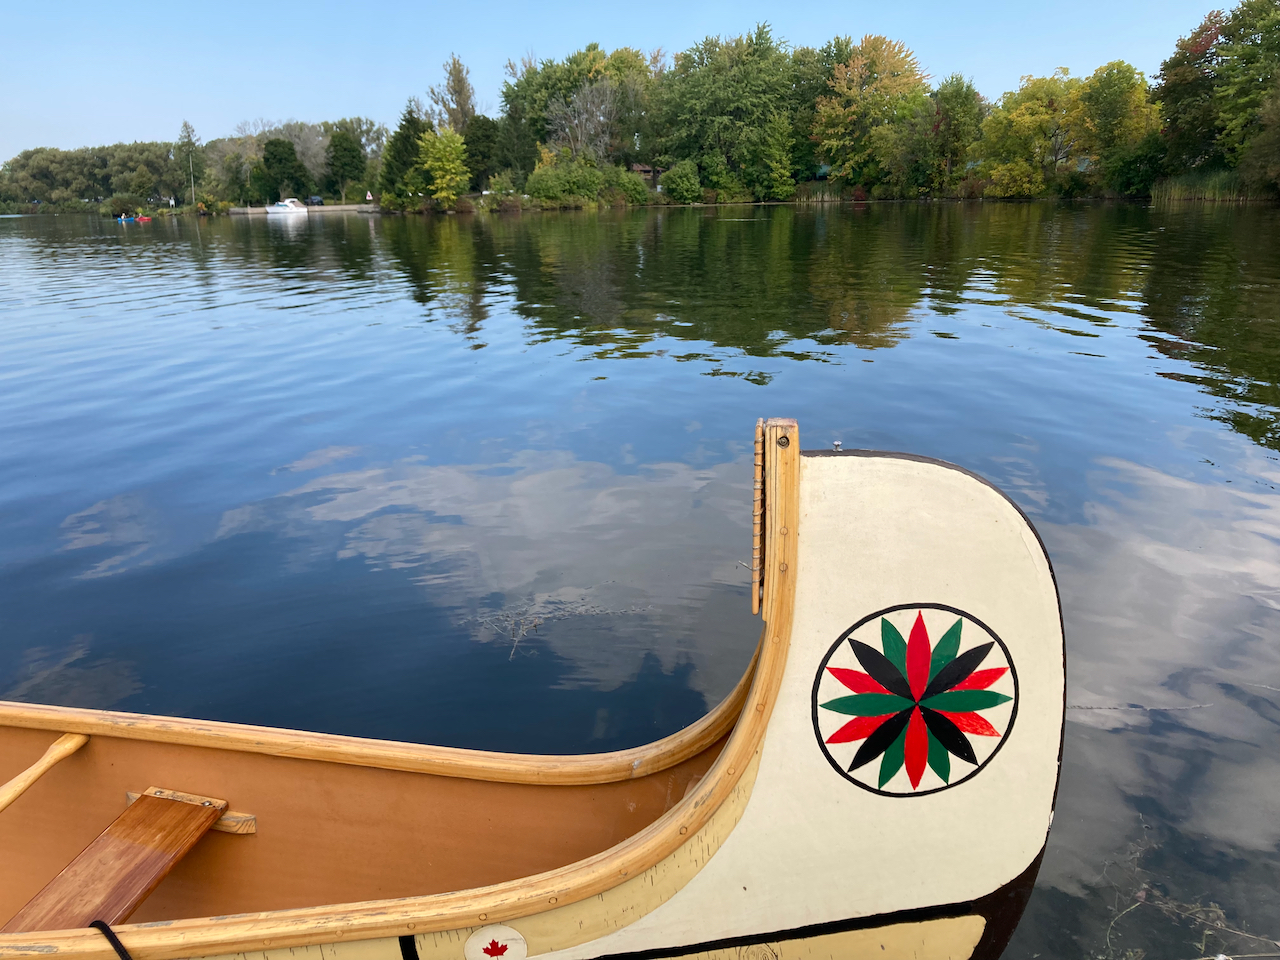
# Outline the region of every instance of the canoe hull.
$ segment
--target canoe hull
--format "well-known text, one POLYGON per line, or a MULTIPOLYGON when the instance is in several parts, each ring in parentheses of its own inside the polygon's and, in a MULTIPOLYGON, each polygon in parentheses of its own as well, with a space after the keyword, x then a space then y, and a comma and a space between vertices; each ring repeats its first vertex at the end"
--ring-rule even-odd
MULTIPOLYGON (((169 880, 136 919, 118 932, 137 960, 209 957, 339 960, 596 960, 607 957, 785 960, 815 957, 998 957, 1027 901, 1052 819, 1061 747, 1064 685, 1061 617, 1052 569, 1035 531, 1014 504, 983 480, 950 465, 907 455, 854 452, 800 455, 794 421, 770 421, 761 431, 766 510, 761 533, 763 631, 754 671, 696 737, 606 758, 516 758, 158 718, 99 719, 53 708, 0 707, 9 726, 90 734, 90 742, 45 784, 81 785, 116 739, 134 737, 149 751, 168 745, 194 774, 262 767, 233 789, 195 784, 260 819, 255 836, 215 838, 244 883, 253 857, 320 875, 305 850, 324 839, 315 822, 277 806, 290 791, 258 790, 254 804, 240 804, 267 772, 313 779, 325 803, 348 803, 326 826, 374 841, 421 850, 397 870, 417 895, 343 902, 306 895, 312 905, 217 917, 192 912, 169 880), (444 847, 458 838, 436 811, 473 807, 438 799, 457 790, 456 779, 493 793, 493 829, 476 830, 461 853, 495 869, 493 881, 461 882, 472 865, 464 856, 447 870, 433 869, 432 836, 444 847), (616 840, 534 873, 502 864, 546 843, 552 817, 564 838, 580 832, 561 805, 577 798, 606 811, 616 840), (362 794, 323 767, 361 765, 387 786, 362 794), (394 780, 403 797, 367 822, 359 822, 360 802, 383 801, 394 780), (639 828, 625 822, 646 790, 653 798, 639 828), (292 857, 283 845, 288 830, 299 831, 292 857), (224 752, 250 755, 250 761, 216 760, 224 752)), ((0 959, 57 955, 107 960, 112 954, 94 930, 0 936, 0 959)))

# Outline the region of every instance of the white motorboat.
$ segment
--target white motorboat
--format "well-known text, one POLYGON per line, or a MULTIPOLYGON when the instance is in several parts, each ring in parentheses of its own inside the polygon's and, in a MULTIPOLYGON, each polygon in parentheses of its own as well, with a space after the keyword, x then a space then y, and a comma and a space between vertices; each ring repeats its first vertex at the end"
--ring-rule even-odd
POLYGON ((308 213, 308 208, 296 198, 287 198, 267 207, 266 211, 268 215, 299 215, 306 216, 308 213))

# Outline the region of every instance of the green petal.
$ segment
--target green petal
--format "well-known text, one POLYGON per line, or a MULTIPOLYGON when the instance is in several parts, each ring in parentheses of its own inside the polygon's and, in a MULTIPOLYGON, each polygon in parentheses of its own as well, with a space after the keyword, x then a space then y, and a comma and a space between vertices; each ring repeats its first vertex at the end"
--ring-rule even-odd
POLYGON ((906 658, 907 654, 907 643, 894 625, 882 616, 881 625, 881 638, 884 655, 899 670, 903 677, 907 676, 906 658))
POLYGON ((883 755, 879 772, 878 785, 881 789, 902 768, 905 758, 905 751, 906 727, 895 741, 888 748, 883 755))
POLYGON ((933 650, 930 667, 929 680, 932 681, 940 670, 954 659, 958 651, 961 637, 962 619, 958 618, 954 624, 944 633, 933 650))
POLYGON ((934 736, 930 731, 928 738, 928 764, 945 783, 949 782, 950 766, 950 754, 934 736))
POLYGON ((953 690, 940 693, 923 701, 922 704, 934 710, 952 713, 962 713, 987 709, 1009 701, 1012 697, 988 690, 953 690))
POLYGON ((913 701, 896 695, 868 693, 841 697, 822 704, 823 708, 842 714, 854 716, 879 716, 895 713, 912 706, 913 701))

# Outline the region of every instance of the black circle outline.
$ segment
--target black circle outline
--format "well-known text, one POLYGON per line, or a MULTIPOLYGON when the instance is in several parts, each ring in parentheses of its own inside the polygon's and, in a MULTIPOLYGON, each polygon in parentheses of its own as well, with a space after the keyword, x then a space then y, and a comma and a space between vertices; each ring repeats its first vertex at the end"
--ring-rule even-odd
POLYGON ((821 751, 828 762, 840 776, 860 788, 877 795, 898 798, 929 796, 963 784, 980 772, 1002 749, 1014 727, 1020 701, 1020 689, 1016 667, 1007 645, 986 623, 965 611, 948 605, 935 603, 910 603, 891 606, 868 615, 843 632, 827 651, 820 664, 814 680, 811 695, 811 716, 814 732, 821 751), (1007 726, 999 742, 988 757, 963 778, 926 791, 906 793, 896 793, 872 787, 853 778, 831 755, 822 737, 818 721, 818 688, 830 659, 841 645, 857 630, 874 619, 903 609, 927 609, 942 610, 965 618, 981 627, 1001 648, 1008 663, 1014 686, 1013 705, 1007 726))

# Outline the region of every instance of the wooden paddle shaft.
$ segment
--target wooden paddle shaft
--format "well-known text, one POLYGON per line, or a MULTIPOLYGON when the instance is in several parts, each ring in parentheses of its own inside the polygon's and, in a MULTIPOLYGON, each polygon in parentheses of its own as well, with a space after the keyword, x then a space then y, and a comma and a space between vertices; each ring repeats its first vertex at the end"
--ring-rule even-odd
POLYGON ((87 735, 67 733, 63 735, 51 745, 37 762, 0 787, 0 811, 4 810, 50 769, 62 760, 79 750, 89 739, 87 735))

